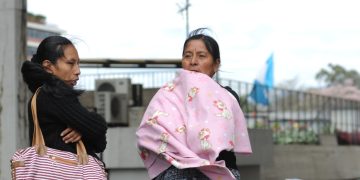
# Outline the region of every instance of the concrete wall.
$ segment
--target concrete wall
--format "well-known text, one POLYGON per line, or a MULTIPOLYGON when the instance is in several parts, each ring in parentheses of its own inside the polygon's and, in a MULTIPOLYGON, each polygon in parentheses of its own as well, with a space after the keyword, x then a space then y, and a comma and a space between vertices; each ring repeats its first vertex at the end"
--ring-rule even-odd
POLYGON ((283 180, 287 178, 297 178, 305 180, 334 180, 355 179, 359 179, 360 175, 360 146, 338 146, 335 142, 335 137, 332 136, 333 142, 320 145, 278 145, 274 146, 273 165, 262 167, 262 175, 264 180, 283 180))
POLYGON ((27 145, 27 122, 25 117, 27 112, 26 103, 27 98, 26 95, 27 89, 22 80, 20 68, 22 63, 25 59, 26 41, 26 0, 0 0, 0 179, 3 180, 11 179, 10 166, 10 159, 17 149, 27 145))
POLYGON ((136 137, 135 135, 136 127, 113 127, 108 129, 107 138, 108 143, 107 147, 102 156, 107 168, 109 171, 109 180, 129 180, 127 179, 136 180, 144 180, 149 179, 147 173, 146 169, 144 167, 143 163, 138 154, 138 151, 136 145, 136 137))

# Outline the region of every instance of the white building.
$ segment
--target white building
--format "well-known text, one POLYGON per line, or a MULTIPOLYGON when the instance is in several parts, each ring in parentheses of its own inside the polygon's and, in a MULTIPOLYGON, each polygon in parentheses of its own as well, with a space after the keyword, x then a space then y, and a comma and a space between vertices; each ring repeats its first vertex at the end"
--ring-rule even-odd
POLYGON ((35 55, 38 46, 42 40, 49 36, 58 35, 62 35, 65 31, 57 27, 56 25, 46 24, 45 19, 45 17, 41 16, 36 16, 32 14, 28 13, 27 24, 27 50, 26 55, 27 53, 27 59, 31 58, 34 53, 35 55))

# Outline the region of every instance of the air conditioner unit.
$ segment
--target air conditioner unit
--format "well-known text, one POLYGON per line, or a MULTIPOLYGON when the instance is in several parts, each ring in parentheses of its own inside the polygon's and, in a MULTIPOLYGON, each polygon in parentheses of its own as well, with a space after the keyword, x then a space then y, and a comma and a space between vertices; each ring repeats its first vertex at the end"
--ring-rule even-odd
POLYGON ((129 100, 128 105, 133 105, 132 89, 131 80, 130 78, 118 78, 114 79, 96 79, 95 82, 95 90, 98 92, 111 92, 123 94, 127 94, 129 98, 127 99, 129 100))
POLYGON ((97 113, 104 117, 109 126, 127 126, 129 125, 128 112, 128 94, 124 94, 111 92, 95 92, 95 103, 97 111, 97 113))

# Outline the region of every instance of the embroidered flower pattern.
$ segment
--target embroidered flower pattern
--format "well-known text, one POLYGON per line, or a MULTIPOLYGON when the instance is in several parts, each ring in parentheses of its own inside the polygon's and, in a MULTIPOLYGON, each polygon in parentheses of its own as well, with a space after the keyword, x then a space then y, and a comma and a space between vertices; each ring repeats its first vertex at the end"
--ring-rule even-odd
POLYGON ((161 140, 161 144, 159 148, 159 153, 163 153, 167 150, 166 149, 168 142, 169 134, 165 132, 161 134, 160 138, 161 140))
POLYGON ((149 155, 149 151, 146 149, 142 148, 139 153, 140 157, 144 160, 146 160, 149 155))
POLYGON ((211 145, 209 141, 208 140, 210 136, 210 130, 207 128, 203 128, 199 133, 199 137, 201 145, 201 147, 203 150, 207 150, 211 148, 211 145))
POLYGON ((165 90, 170 92, 174 90, 175 86, 176 85, 172 82, 168 82, 170 83, 166 83, 163 87, 165 90))
POLYGON ((231 114, 229 110, 228 110, 226 106, 222 101, 218 100, 213 102, 215 103, 214 104, 221 112, 217 114, 216 115, 220 117, 224 117, 226 119, 231 119, 231 114))
POLYGON ((175 159, 169 156, 165 155, 164 158, 171 164, 175 167, 177 168, 181 168, 182 164, 178 161, 175 159))
POLYGON ((234 147, 235 146, 233 141, 231 140, 229 140, 229 145, 230 143, 231 147, 234 147))
POLYGON ((187 99, 190 103, 192 100, 196 95, 199 91, 199 88, 195 87, 194 87, 190 89, 187 95, 187 99))
POLYGON ((186 130, 186 129, 185 125, 183 125, 181 126, 177 128, 176 127, 176 132, 180 133, 180 134, 185 132, 186 130))
POLYGON ((146 122, 148 125, 152 125, 157 124, 157 123, 159 116, 168 116, 168 114, 159 110, 157 110, 152 114, 154 115, 150 116, 146 122))

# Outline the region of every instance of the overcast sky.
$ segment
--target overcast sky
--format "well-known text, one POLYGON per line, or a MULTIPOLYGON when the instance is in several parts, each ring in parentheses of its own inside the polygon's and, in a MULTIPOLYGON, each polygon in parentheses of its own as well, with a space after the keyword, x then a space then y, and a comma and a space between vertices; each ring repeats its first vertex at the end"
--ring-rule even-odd
MULTIPOLYGON (((213 31, 212 35, 218 42, 220 46, 222 64, 220 76, 248 82, 253 82, 269 55, 274 52, 275 84, 281 83, 287 80, 297 78, 301 86, 320 86, 314 77, 319 70, 326 67, 328 63, 338 64, 348 69, 354 69, 360 72, 360 12, 357 0, 189 0, 191 5, 189 10, 190 30, 201 27, 209 27, 213 31)), ((66 35, 73 38, 76 42, 80 57, 87 58, 181 58, 182 46, 185 39, 185 14, 179 13, 179 6, 185 5, 185 0, 60 0, 27 0, 28 12, 45 15, 49 24, 54 24, 66 31, 66 35)))

